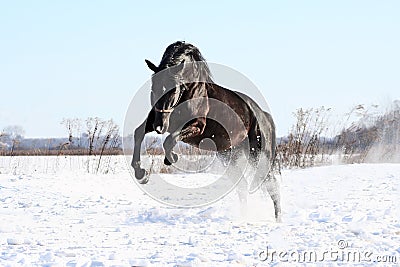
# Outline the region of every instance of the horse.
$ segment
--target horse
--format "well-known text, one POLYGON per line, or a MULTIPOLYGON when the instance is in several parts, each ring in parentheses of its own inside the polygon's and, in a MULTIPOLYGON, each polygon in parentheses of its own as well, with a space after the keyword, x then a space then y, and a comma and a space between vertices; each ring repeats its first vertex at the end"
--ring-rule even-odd
POLYGON ((197 47, 183 41, 177 41, 167 47, 158 66, 146 59, 146 64, 153 73, 151 82, 151 102, 152 108, 144 122, 134 130, 134 150, 131 164, 138 182, 145 185, 149 180, 149 175, 140 165, 140 151, 142 142, 146 134, 154 131, 159 134, 169 133, 163 144, 165 153, 164 164, 170 165, 178 161, 178 155, 172 151, 178 141, 200 148, 210 150, 216 150, 217 156, 224 161, 231 160, 235 161, 242 154, 247 155, 255 168, 255 173, 265 184, 264 188, 269 194, 273 202, 276 221, 280 221, 281 212, 279 186, 278 182, 272 171, 274 164, 276 144, 275 127, 271 114, 261 109, 255 101, 245 94, 225 88, 217 84, 213 80, 209 66, 197 47), (202 141, 208 139, 214 145, 206 146, 202 141))

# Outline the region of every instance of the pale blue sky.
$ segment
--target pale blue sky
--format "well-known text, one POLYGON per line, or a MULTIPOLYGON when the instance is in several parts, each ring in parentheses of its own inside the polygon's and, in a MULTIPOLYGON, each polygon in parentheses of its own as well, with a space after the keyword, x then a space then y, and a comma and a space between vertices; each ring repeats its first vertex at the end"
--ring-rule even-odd
POLYGON ((336 1, 266 1, 237 3, 231 1, 143 1, 136 3, 132 1, 1 1, 0 6, 0 129, 13 123, 23 126, 28 137, 49 137, 62 136, 66 134, 59 122, 65 117, 80 117, 97 116, 107 119, 112 118, 122 127, 126 110, 134 93, 151 75, 144 63, 145 57, 158 64, 166 45, 178 40, 184 40, 197 46, 208 61, 227 65, 245 74, 260 88, 269 103, 278 128, 278 135, 286 135, 292 122, 292 112, 299 107, 316 107, 324 105, 344 113, 357 103, 383 103, 400 98, 400 1, 336 1))

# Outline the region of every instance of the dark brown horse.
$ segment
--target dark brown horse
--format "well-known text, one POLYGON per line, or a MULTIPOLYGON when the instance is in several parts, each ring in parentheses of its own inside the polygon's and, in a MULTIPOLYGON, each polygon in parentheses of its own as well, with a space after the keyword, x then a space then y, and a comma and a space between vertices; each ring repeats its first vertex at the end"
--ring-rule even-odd
POLYGON ((180 141, 203 149, 216 150, 220 158, 224 160, 235 160, 240 153, 245 154, 253 164, 256 169, 255 173, 261 181, 265 181, 265 187, 273 200, 276 220, 280 220, 280 201, 279 186, 271 171, 274 162, 275 152, 275 125, 270 114, 262 110, 256 102, 244 94, 227 89, 213 82, 208 65, 197 48, 190 44, 179 41, 168 46, 158 67, 146 59, 147 66, 154 72, 152 77, 151 100, 152 108, 145 121, 134 132, 134 152, 132 162, 136 178, 141 183, 147 183, 149 178, 145 170, 140 167, 140 150, 145 134, 154 131, 160 134, 169 133, 163 144, 165 155, 164 164, 170 165, 178 160, 178 156, 173 152, 174 146, 180 141), (212 145, 208 146, 201 140, 211 140, 212 145))

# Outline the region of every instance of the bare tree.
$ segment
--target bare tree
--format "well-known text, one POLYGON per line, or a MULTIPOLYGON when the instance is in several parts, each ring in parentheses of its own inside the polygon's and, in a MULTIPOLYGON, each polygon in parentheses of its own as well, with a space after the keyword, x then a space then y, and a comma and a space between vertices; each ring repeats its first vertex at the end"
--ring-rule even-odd
POLYGON ((321 108, 299 109, 293 113, 296 120, 287 138, 281 138, 281 139, 277 147, 277 159, 281 165, 288 167, 302 167, 313 166, 316 162, 316 156, 321 154, 320 162, 322 163, 323 159, 322 155, 323 153, 323 143, 327 141, 322 135, 328 131, 328 121, 330 108, 320 107, 321 108))
POLYGON ((0 147, 1 155, 5 155, 5 151, 7 147, 7 144, 2 142, 2 140, 5 135, 5 133, 1 132, 0 133, 0 147))
POLYGON ((88 137, 88 155, 90 156, 94 154, 95 144, 96 139, 96 135, 102 122, 100 118, 96 117, 95 118, 91 117, 90 116, 87 120, 86 118, 86 126, 88 137))
POLYGON ((102 138, 100 153, 100 154, 96 170, 96 173, 100 172, 99 171, 103 155, 107 148, 112 149, 118 144, 119 136, 119 129, 118 124, 117 126, 111 118, 110 120, 101 123, 101 127, 99 131, 98 130, 98 135, 97 139, 101 138, 100 137, 100 133, 105 129, 105 134, 102 138))
POLYGON ((22 140, 25 133, 24 129, 21 126, 17 125, 12 125, 5 127, 3 130, 3 137, 4 135, 7 139, 11 140, 11 148, 10 155, 12 156, 14 155, 14 151, 18 146, 21 141, 22 140))

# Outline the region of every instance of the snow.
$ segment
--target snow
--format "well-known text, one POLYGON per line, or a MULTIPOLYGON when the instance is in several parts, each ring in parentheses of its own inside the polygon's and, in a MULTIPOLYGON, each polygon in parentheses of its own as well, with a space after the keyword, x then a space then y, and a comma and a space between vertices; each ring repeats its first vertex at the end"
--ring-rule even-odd
MULTIPOLYGON (((248 196, 247 207, 241 206, 235 191, 216 203, 201 208, 183 209, 169 207, 157 202, 142 192, 135 183, 129 173, 123 157, 112 157, 108 174, 87 174, 85 166, 88 157, 0 157, 0 266, 7 266, 228 266, 265 266, 271 263, 280 266, 296 263, 302 265, 308 261, 292 262, 293 258, 278 257, 279 253, 286 252, 297 256, 313 252, 318 254, 320 259, 324 251, 332 252, 372 252, 372 261, 355 261, 359 266, 374 265, 378 261, 400 260, 400 164, 376 164, 338 165, 298 170, 286 170, 281 174, 281 186, 283 223, 274 222, 272 201, 260 192, 248 196)), ((311 263, 319 265, 345 266, 349 263, 345 260, 325 260, 311 263)), ((209 174, 194 174, 200 176, 209 174)))

